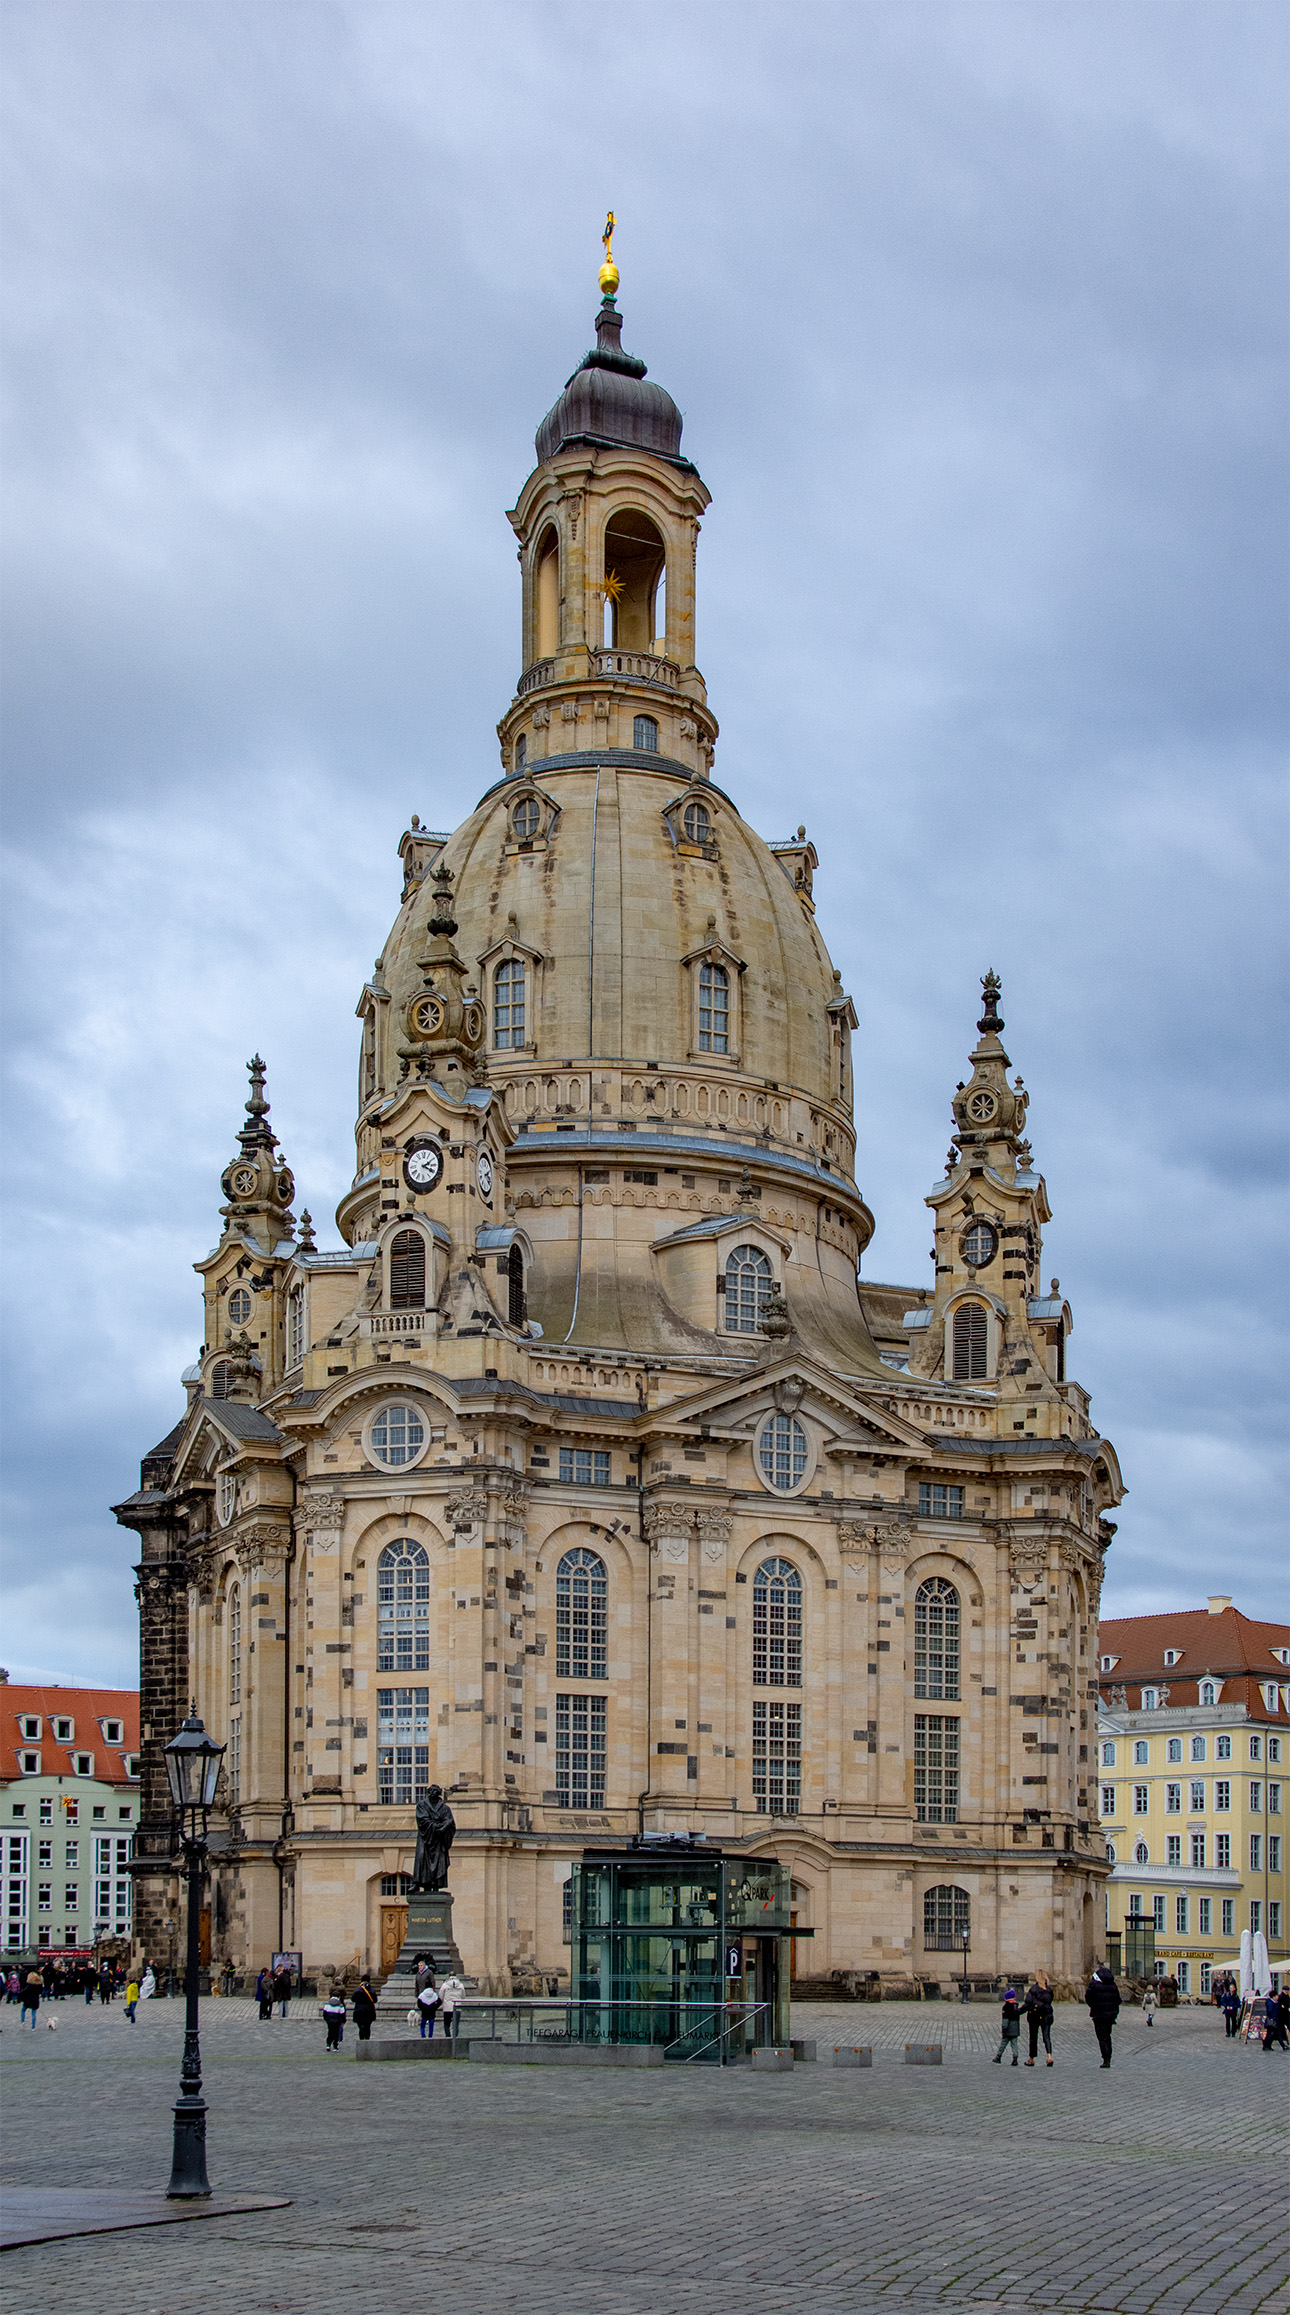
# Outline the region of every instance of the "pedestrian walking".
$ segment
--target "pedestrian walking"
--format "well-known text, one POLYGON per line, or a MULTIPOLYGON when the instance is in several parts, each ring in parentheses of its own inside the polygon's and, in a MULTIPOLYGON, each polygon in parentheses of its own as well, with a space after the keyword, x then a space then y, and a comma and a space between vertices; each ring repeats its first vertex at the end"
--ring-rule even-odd
POLYGON ((256 1996, 259 2007, 259 2016, 261 2020, 272 2020, 272 2012, 273 1990, 270 1972, 263 1967, 256 1976, 256 1996))
POLYGON ((322 2015, 327 2027, 326 2049, 329 2052, 341 2047, 347 2012, 344 1996, 334 1988, 322 2006, 322 2015))
POLYGON ((1144 1993, 1142 2001, 1142 2007, 1148 2028, 1154 2027, 1154 2018, 1158 2005, 1158 1998, 1153 1986, 1149 1984, 1144 1993))
POLYGON ((464 1998, 466 1989, 462 1980, 451 1971, 438 1988, 445 2037, 451 2039, 453 2035, 455 2014, 464 1998))
POLYGON ((22 2018, 20 2022, 26 2022, 29 2015, 31 2026, 35 2029, 43 1991, 43 1978, 41 1972, 33 1968, 27 1975, 23 1982, 22 1993, 22 2018))
POLYGON ((1029 2054, 1025 2064, 1031 2067, 1035 2066, 1039 2039, 1041 2034, 1046 2054, 1046 2065, 1051 2067, 1053 2062, 1051 2034, 1053 2018, 1053 1992, 1046 1973, 1038 1971, 1032 1984, 1028 1987, 1022 2007, 1027 2022, 1029 2035, 1029 2054))
POLYGON ((352 2015, 360 2041, 368 2041, 377 2011, 376 2000, 365 1978, 361 1978, 354 1992, 351 2004, 352 2015))
POLYGON ((991 2062, 1001 2063, 1006 2050, 1011 2052, 1011 2062, 1014 2067, 1018 2064, 1018 2052, 1020 2036, 1020 2007, 1016 1990, 1009 1986, 1003 1999, 1001 2015, 1001 2036, 998 2050, 991 2062))
POLYGON ((1277 2045, 1290 2052, 1290 2043, 1287 2039, 1287 2028, 1290 2023, 1290 1994, 1284 1989, 1276 1994, 1271 1994, 1265 1997, 1263 2047, 1266 2054, 1277 2045))
POLYGON ((1121 2005, 1119 1990, 1109 1967, 1102 1965, 1095 1971, 1085 1996, 1101 2055, 1102 2069, 1110 2069, 1112 2062, 1113 2027, 1121 2005))
POLYGON ((21 2002, 21 1981, 17 1969, 9 1969, 6 1980, 6 2001, 8 2006, 18 2006, 21 2002))
POLYGON ((420 2038, 433 2039, 435 2020, 441 2005, 441 1994, 432 1979, 417 1992, 415 2005, 418 2014, 420 2038))
POLYGON ((1241 2006, 1238 1990, 1229 1976, 1221 1997, 1221 2009, 1225 2024, 1225 2035, 1228 2040, 1237 2037, 1241 2006))
POLYGON ((125 2017, 132 2025, 136 2020, 137 2008, 140 1996, 140 1987, 136 1978, 128 1978, 125 1990, 125 2017))

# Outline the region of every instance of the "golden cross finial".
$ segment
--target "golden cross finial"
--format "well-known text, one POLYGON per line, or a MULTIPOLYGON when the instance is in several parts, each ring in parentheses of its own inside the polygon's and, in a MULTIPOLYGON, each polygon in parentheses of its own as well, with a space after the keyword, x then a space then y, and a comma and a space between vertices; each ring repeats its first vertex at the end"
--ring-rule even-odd
POLYGON ((615 213, 610 209, 607 214, 605 227, 601 237, 605 252, 605 259, 599 274, 599 285, 606 299, 612 299, 619 285, 619 272, 613 260, 612 241, 616 223, 615 213))

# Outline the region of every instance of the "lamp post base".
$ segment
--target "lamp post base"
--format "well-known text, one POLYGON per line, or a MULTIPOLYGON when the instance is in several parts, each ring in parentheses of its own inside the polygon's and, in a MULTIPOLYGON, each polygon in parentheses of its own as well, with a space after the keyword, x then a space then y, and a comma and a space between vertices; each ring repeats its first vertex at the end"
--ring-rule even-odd
POLYGON ((205 2145, 206 2103, 201 2097, 181 2096, 174 2105, 174 2134, 171 2178, 166 2191, 168 2198, 208 2198, 212 2191, 207 2177, 205 2145))

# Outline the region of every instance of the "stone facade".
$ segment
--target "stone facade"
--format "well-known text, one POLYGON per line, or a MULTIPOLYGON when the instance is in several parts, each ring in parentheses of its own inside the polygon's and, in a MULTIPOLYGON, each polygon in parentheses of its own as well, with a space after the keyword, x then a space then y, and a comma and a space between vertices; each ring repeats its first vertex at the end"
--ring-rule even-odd
POLYGON ((141 1534, 145 1792, 140 1923, 171 1885, 158 1756, 189 1695, 229 1748, 211 1895, 214 1957, 251 1972, 275 1946, 301 1947, 307 1971, 378 1969, 397 1951, 417 1786, 448 1787, 459 1826, 452 1876, 458 1945, 479 1983, 503 1991, 563 1975, 562 1885, 583 1843, 682 1828, 791 1866, 800 1972, 877 1991, 958 1975, 965 1919, 973 1974, 1040 1965, 1067 1977, 1090 1960, 1106 1862, 1094 1811, 1097 1599, 1119 1469, 1065 1366, 1070 1307, 1038 1278, 1047 1201, 1026 1140, 1022 1081, 1010 1084, 992 975, 944 1179, 931 1194, 937 1261, 930 1289, 856 1282, 873 1223, 853 1175, 852 1006, 819 934, 806 830, 767 845, 712 776, 717 733, 695 661, 695 541, 708 494, 681 448, 676 408, 620 348, 618 313, 606 301, 594 350, 542 425, 538 465, 519 498, 523 670, 500 730, 501 772, 454 835, 404 832, 402 906, 357 1009, 362 1026, 356 1175, 338 1210, 341 1250, 319 1252, 269 1125, 259 1062, 204 1279, 205 1352, 185 1377, 190 1408, 117 1515, 141 1534))

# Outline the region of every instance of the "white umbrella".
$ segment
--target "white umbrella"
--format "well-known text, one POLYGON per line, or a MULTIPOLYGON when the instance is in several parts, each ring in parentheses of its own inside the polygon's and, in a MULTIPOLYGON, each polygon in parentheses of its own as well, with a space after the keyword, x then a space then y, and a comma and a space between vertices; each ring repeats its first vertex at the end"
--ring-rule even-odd
POLYGON ((1239 1989, 1241 2000, 1245 2001, 1251 1992, 1252 1978, 1252 1945, 1251 1934, 1248 1928, 1241 1932, 1239 1962, 1239 1989))
POLYGON ((1253 1935, 1252 1948, 1253 1991, 1261 1997, 1271 1993, 1271 1976, 1266 1938, 1261 1930, 1253 1935))

